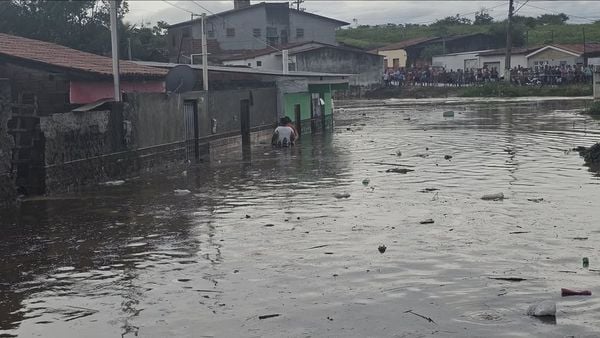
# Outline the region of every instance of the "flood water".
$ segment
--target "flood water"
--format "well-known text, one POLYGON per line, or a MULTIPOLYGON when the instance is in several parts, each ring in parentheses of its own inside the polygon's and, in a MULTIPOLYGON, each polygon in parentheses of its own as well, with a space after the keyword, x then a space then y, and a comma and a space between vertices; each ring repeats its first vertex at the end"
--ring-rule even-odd
POLYGON ((529 337, 600 336, 600 231, 599 224, 600 178, 583 166, 583 160, 570 148, 591 145, 600 139, 599 123, 572 110, 585 105, 583 101, 485 102, 445 105, 443 99, 426 104, 396 101, 345 102, 337 113, 334 135, 306 137, 292 150, 274 150, 268 145, 255 146, 243 162, 234 151, 211 163, 165 174, 128 180, 124 185, 100 187, 85 192, 31 200, 0 214, 0 336, 30 337, 529 337), (557 301, 556 322, 543 321, 526 315, 528 305, 547 299, 557 301), (591 290, 592 296, 560 297, 560 287, 591 290), (481 195, 503 192, 504 201, 484 201, 481 195), (413 169, 406 174, 385 172, 392 167, 413 169), (582 267, 582 257, 589 257, 589 270, 582 267), (454 110, 455 117, 442 117, 446 110, 454 110), (190 193, 175 194, 174 189, 188 189, 190 193), (521 281, 500 280, 496 277, 525 279, 521 281), (382 254, 377 250, 381 244, 388 249, 382 254), (419 224, 429 218, 434 224, 419 224), (334 197, 348 192, 349 198, 334 197), (260 319, 264 314, 280 316, 260 319))

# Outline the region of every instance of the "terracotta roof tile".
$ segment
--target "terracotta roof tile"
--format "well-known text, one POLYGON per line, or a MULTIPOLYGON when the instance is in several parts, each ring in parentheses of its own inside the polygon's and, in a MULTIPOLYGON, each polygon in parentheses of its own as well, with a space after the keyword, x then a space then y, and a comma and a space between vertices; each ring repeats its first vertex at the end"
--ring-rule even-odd
MULTIPOLYGON (((31 61, 75 71, 112 77, 112 60, 111 58, 98 55, 77 50, 56 44, 2 33, 0 33, 0 56, 2 55, 27 61, 31 61)), ((144 77, 151 78, 164 77, 166 74, 166 70, 143 66, 127 61, 120 61, 120 75, 127 77, 144 77)))

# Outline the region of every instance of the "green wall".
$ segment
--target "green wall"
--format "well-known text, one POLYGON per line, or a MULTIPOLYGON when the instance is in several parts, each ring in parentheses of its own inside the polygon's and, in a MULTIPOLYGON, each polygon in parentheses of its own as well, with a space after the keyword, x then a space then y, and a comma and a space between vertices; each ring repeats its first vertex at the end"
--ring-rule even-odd
POLYGON ((284 95, 285 106, 284 107, 284 114, 289 117, 293 121, 295 121, 294 107, 296 104, 300 104, 301 110, 301 120, 309 120, 311 117, 311 104, 310 93, 289 93, 284 95))

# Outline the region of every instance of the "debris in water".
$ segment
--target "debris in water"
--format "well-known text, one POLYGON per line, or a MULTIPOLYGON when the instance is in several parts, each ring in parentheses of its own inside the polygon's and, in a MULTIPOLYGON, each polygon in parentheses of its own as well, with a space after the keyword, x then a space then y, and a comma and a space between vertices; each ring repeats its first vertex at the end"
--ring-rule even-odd
POLYGON ((386 173, 396 173, 405 174, 409 172, 413 172, 415 170, 410 169, 400 168, 391 168, 386 170, 386 173))
POLYGON ((186 177, 187 175, 187 171, 183 171, 182 174, 183 177, 186 177))
POLYGON ((370 181, 370 180, 369 178, 365 178, 364 180, 363 178, 362 184, 366 186, 369 185, 370 181))
POLYGON ((526 200, 536 203, 539 203, 543 201, 545 199, 541 198, 530 198, 526 200))
POLYGON ((483 200, 499 201, 504 199, 505 198, 503 193, 496 193, 494 194, 490 194, 484 195, 480 198, 483 200))
POLYGON ((527 310, 527 314, 531 316, 540 317, 548 316, 555 317, 556 313, 556 303, 550 300, 546 300, 536 304, 532 304, 527 310))
POLYGON ((573 240, 588 240, 588 237, 573 237, 573 240))
POLYGON ((592 294, 590 290, 575 290, 563 288, 561 288, 561 295, 562 297, 571 296, 581 296, 579 295, 591 296, 592 294))
POLYGON ((408 310, 403 313, 409 313, 422 318, 428 321, 429 322, 433 323, 437 325, 437 323, 431 318, 417 313, 412 311, 413 310, 408 310))
POLYGON ((515 282, 519 282, 527 280, 527 279, 519 277, 488 277, 489 279, 506 281, 515 282))
POLYGON ((425 193, 430 192, 437 191, 440 189, 434 188, 425 188, 420 191, 421 192, 425 193))
POLYGON ((387 249, 385 245, 381 245, 378 247, 378 251, 382 254, 385 253, 386 249, 387 249))
POLYGON ((348 193, 336 193, 335 192, 334 197, 338 199, 342 199, 349 198, 351 195, 348 193))
POLYGON ((247 219, 251 218, 251 216, 246 214, 245 217, 247 219))
POLYGON ((258 317, 260 319, 258 320, 262 320, 276 317, 280 316, 280 314, 269 314, 267 315, 262 315, 258 317))
POLYGON ((333 321, 334 319, 331 317, 327 316, 327 318, 329 321, 333 321))
POLYGON ((398 150, 396 153, 396 156, 400 157, 401 155, 402 157, 402 152, 398 150))
POLYGON ((268 227, 273 227, 276 225, 272 224, 266 224, 263 226, 268 227))
POLYGON ((454 111, 446 111, 444 112, 443 113, 443 117, 454 117, 454 111))
POLYGON ((583 257, 582 262, 583 268, 588 268, 589 266, 589 258, 587 257, 583 257))
POLYGON ((175 195, 186 195, 191 193, 191 191, 186 189, 175 189, 174 192, 175 195))
POLYGON ((516 231, 512 232, 509 232, 509 234, 523 234, 530 233, 530 231, 516 231))
POLYGON ((453 156, 449 155, 445 155, 444 158, 445 160, 449 160, 453 158, 453 156))
POLYGON ((434 222, 434 220, 432 219, 427 219, 422 221, 421 220, 420 224, 433 224, 434 222))
POLYGON ((126 182, 123 180, 116 180, 114 181, 109 181, 102 183, 102 185, 109 186, 119 186, 124 184, 126 182))

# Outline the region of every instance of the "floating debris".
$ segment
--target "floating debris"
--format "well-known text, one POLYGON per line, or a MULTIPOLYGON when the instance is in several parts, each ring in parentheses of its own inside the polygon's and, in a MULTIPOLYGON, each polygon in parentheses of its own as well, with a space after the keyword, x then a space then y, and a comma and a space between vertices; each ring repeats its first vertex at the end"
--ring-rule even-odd
POLYGON ((561 288, 561 295, 562 297, 571 296, 580 296, 584 295, 587 296, 591 296, 592 294, 590 290, 576 290, 564 288, 561 288))
POLYGON ((504 199, 505 198, 503 193, 496 193, 494 194, 490 194, 484 195, 480 198, 483 200, 499 201, 504 199))
POLYGON ((269 314, 267 315, 262 315, 258 317, 260 319, 258 320, 262 320, 276 317, 280 316, 280 314, 269 314))
POLYGON ((443 117, 454 117, 455 114, 454 111, 447 111, 443 112, 443 117))
POLYGON ((445 155, 444 158, 445 160, 449 160, 453 158, 453 156, 449 155, 445 155))
POLYGON ((385 252, 387 248, 385 245, 381 245, 378 247, 378 251, 382 254, 385 253, 385 252))
POLYGON ((552 301, 549 300, 545 300, 537 304, 533 304, 528 308, 527 313, 528 315, 538 317, 550 316, 553 317, 556 315, 556 303, 552 301))
POLYGON ((420 224, 431 224, 435 223, 433 219, 428 219, 421 221, 420 224))
POLYGON ((541 198, 530 198, 526 200, 536 203, 539 203, 543 201, 545 199, 541 198))
POLYGON ((515 282, 519 282, 528 280, 526 278, 516 277, 488 277, 489 279, 506 281, 515 282))
POLYGON ((175 195, 186 195, 191 193, 191 191, 186 189, 175 189, 174 192, 175 195))
POLYGON ((102 183, 102 185, 109 186, 119 186, 124 184, 126 182, 123 180, 116 180, 114 181, 109 181, 102 183))
POLYGON ((409 172, 413 172, 415 170, 403 168, 391 168, 386 170, 386 173, 396 173, 405 174, 409 172))
POLYGON ((369 178, 365 178, 364 180, 363 178, 362 184, 366 186, 369 185, 370 181, 370 180, 369 178))
POLYGON ((335 198, 340 199, 345 199, 350 197, 351 195, 348 193, 335 193, 334 196, 335 198))

